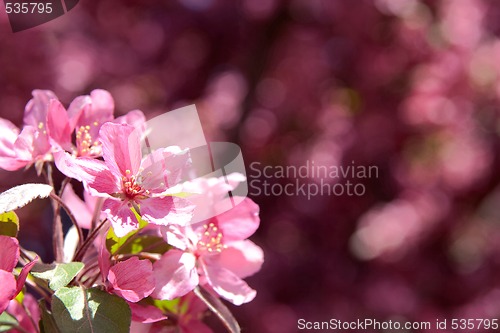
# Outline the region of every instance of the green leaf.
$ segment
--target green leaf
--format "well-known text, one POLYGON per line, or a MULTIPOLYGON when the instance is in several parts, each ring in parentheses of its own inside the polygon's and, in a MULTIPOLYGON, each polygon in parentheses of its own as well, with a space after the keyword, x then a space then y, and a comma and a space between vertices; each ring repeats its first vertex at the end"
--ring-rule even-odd
POLYGON ((12 316, 6 312, 2 312, 4 313, 0 314, 0 332, 5 332, 11 330, 14 326, 18 326, 18 321, 12 316))
POLYGON ((128 333, 131 322, 131 312, 127 303, 119 297, 107 293, 96 288, 86 289, 79 287, 64 287, 55 292, 52 298, 52 312, 58 327, 63 332, 85 333, 89 332, 98 333, 128 333))
POLYGON ((21 304, 23 304, 24 298, 24 292, 22 289, 17 296, 16 295, 15 300, 21 304))
POLYGON ((143 235, 137 237, 123 245, 117 250, 116 254, 136 254, 141 252, 156 253, 163 254, 169 250, 172 247, 166 243, 162 237, 156 236, 147 235, 143 235))
POLYGON ((45 300, 40 300, 39 303, 38 301, 41 312, 41 319, 39 324, 41 333, 60 333, 60 331, 58 327, 52 314, 48 311, 46 307, 45 300))
POLYGON ((45 198, 49 196, 53 189, 50 185, 44 184, 23 184, 10 189, 0 194, 0 213, 3 213, 15 210, 22 207, 26 205, 33 200, 37 198, 45 198))
POLYGON ((19 221, 18 217, 15 212, 11 211, 0 214, 0 235, 8 236, 13 237, 17 237, 17 234, 19 230, 19 221))
POLYGON ((55 291, 65 286, 72 281, 83 268, 84 264, 80 262, 73 262, 71 263, 37 264, 32 268, 31 274, 36 277, 48 281, 51 289, 55 291))
POLYGON ((118 237, 115 233, 113 228, 110 228, 107 234, 106 239, 106 246, 111 255, 117 254, 120 249, 128 240, 139 232, 143 228, 148 225, 148 222, 141 218, 134 208, 130 208, 139 222, 139 228, 130 232, 126 235, 122 237, 118 237))
POLYGON ((106 246, 110 254, 115 254, 126 241, 131 237, 137 233, 137 231, 135 230, 122 237, 118 237, 115 233, 113 227, 109 228, 108 232, 106 236, 106 246))
POLYGON ((177 299, 169 300, 159 300, 153 299, 152 305, 153 305, 158 308, 164 312, 168 312, 176 314, 180 314, 179 311, 179 304, 181 299, 179 298, 175 298, 177 299))
POLYGON ((180 297, 172 300, 161 300, 151 299, 151 304, 164 312, 174 314, 178 316, 182 316, 186 314, 188 312, 189 308, 189 302, 182 302, 180 297))
POLYGON ((221 321, 228 330, 232 333, 240 333, 241 329, 238 323, 232 314, 227 307, 223 304, 221 300, 215 297, 202 287, 198 285, 194 290, 194 292, 208 307, 221 321))

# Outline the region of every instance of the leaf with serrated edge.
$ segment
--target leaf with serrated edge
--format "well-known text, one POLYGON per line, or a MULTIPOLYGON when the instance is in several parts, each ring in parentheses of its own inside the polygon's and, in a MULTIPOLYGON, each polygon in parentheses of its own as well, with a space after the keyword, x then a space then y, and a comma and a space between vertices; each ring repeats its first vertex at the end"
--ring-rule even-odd
POLYGON ((33 200, 37 198, 45 198, 49 196, 53 189, 50 185, 44 184, 23 184, 10 189, 0 194, 0 214, 18 209, 26 205, 33 200))
POLYGON ((19 221, 18 216, 14 213, 16 212, 10 211, 12 212, 7 212, 0 214, 0 235, 2 235, 12 237, 17 237, 17 234, 19 230, 19 221))
POLYGON ((84 268, 84 264, 80 262, 74 262, 70 263, 48 264, 38 264, 34 266, 31 272, 32 275, 38 278, 49 281, 49 287, 55 291, 65 286, 73 280, 73 278, 84 268))
POLYGON ((98 333, 129 333, 131 321, 131 312, 127 303, 119 297, 107 293, 96 288, 85 289, 82 287, 63 287, 54 293, 52 300, 52 312, 58 327, 63 332, 85 333, 89 332, 98 333))
POLYGON ((194 292, 208 307, 222 322, 229 332, 234 333, 240 333, 241 329, 238 323, 232 314, 226 306, 217 298, 212 295, 206 290, 202 286, 197 286, 194 290, 194 292))

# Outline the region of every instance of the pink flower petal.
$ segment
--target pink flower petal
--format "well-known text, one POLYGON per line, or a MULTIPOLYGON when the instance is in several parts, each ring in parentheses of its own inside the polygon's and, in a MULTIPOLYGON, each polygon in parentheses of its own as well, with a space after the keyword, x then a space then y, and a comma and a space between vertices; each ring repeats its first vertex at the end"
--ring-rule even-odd
POLYGON ((14 124, 9 121, 5 119, 0 118, 0 156, 15 156, 14 144, 19 134, 19 130, 14 124))
POLYGON ((122 116, 116 118, 113 122, 120 124, 127 124, 132 126, 137 129, 142 129, 142 126, 146 123, 146 119, 143 112, 139 110, 133 110, 122 116))
POLYGON ((53 153, 55 164, 60 171, 67 176, 86 183, 89 187, 93 195, 108 197, 110 193, 115 193, 120 191, 119 180, 111 173, 106 165, 101 161, 89 158, 77 158, 63 151, 60 150, 53 153))
POLYGON ((3 271, 5 270, 0 270, 0 314, 4 312, 8 306, 11 299, 13 299, 16 295, 16 281, 14 276, 11 272, 3 271))
POLYGON ((0 168, 7 171, 15 171, 20 169, 26 166, 28 162, 19 160, 17 158, 13 157, 4 157, 0 156, 0 168))
POLYGON ((46 90, 34 90, 32 93, 33 97, 27 104, 25 109, 24 116, 24 124, 32 126, 37 128, 41 122, 45 127, 46 121, 47 113, 50 100, 57 99, 56 95, 52 91, 46 90))
POLYGON ((138 228, 138 222, 135 216, 126 202, 116 200, 112 199, 107 199, 103 204, 103 210, 106 214, 107 217, 111 222, 115 233, 118 237, 122 237, 126 235, 130 232, 138 228))
MULTIPOLYGON (((33 296, 29 294, 25 294, 22 305, 17 300, 12 300, 9 304, 7 311, 17 319, 20 325, 24 330, 23 332, 35 333, 39 333, 38 322, 40 321, 41 315, 39 307, 37 301, 33 296)), ((20 333, 20 330, 13 330, 12 333, 20 333)))
POLYGON ((191 254, 179 250, 173 249, 167 252, 157 261, 153 265, 154 272, 156 279, 156 287, 152 295, 155 299, 170 300, 182 296, 186 294, 197 286, 199 282, 199 278, 196 269, 196 258, 191 254))
POLYGON ((21 270, 17 279, 17 284, 16 295, 22 290, 28 274, 32 268, 39 259, 37 255, 34 260, 25 265, 21 270))
POLYGON ((108 122, 108 123, 103 124, 99 132, 102 143, 103 155, 105 161, 109 168, 115 175, 128 176, 128 175, 132 176, 136 175, 139 169, 142 157, 141 152, 139 136, 139 132, 134 130, 132 126, 108 122))
POLYGON ((70 122, 71 128, 75 129, 76 128, 81 116, 85 109, 90 108, 91 106, 92 101, 90 97, 91 96, 85 95, 83 96, 79 96, 77 97, 73 100, 68 108, 68 117, 70 122))
POLYGON ((180 225, 184 225, 190 221, 192 216, 193 206, 188 200, 176 197, 167 197, 160 198, 150 198, 142 201, 140 211, 144 219, 158 225, 167 225, 171 223, 180 225))
POLYGON ((116 294, 129 301, 135 303, 148 296, 152 293, 155 287, 155 280, 153 274, 152 265, 149 260, 140 260, 136 257, 131 257, 131 258, 113 265, 110 269, 108 275, 108 279, 112 286, 113 290, 116 294))
POLYGON ((247 283, 241 279, 229 270, 210 263, 210 261, 204 262, 205 258, 204 258, 201 265, 208 283, 214 290, 217 293, 222 297, 236 305, 240 305, 249 302, 254 299, 256 295, 256 291, 249 287, 247 283))
POLYGON ((64 190, 63 194, 61 198, 63 201, 73 213, 80 228, 90 229, 93 215, 93 211, 90 210, 86 203, 79 198, 74 191, 72 185, 68 184, 64 190))
POLYGON ((181 250, 186 250, 189 244, 187 236, 185 234, 185 228, 178 225, 172 224, 168 225, 160 228, 163 237, 169 245, 181 250))
MULTIPOLYGON (((105 239, 100 239, 99 235, 96 239, 94 244, 98 250, 98 263, 103 283, 106 282, 109 271, 111 265, 110 260, 110 254, 108 250, 107 249, 105 239)), ((105 238, 105 235, 104 237, 101 238, 105 238)))
POLYGON ((258 228, 260 222, 259 213, 259 206, 250 199, 246 197, 242 202, 233 208, 217 216, 217 219, 219 227, 222 231, 226 242, 245 239, 252 235, 258 228))
POLYGON ((163 153, 163 149, 158 149, 147 155, 144 158, 141 162, 141 169, 144 170, 140 172, 141 178, 141 183, 143 187, 148 189, 151 193, 159 193, 164 192, 167 187, 167 172, 165 168, 165 162, 163 153))
POLYGON ((0 235, 0 242, 1 246, 0 257, 0 269, 5 271, 12 272, 16 266, 19 258, 20 253, 18 240, 16 238, 0 235))
POLYGON ((105 123, 113 120, 114 101, 110 93, 104 90, 97 89, 92 91, 89 97, 91 103, 85 106, 77 123, 77 130, 84 126, 90 138, 89 139, 91 144, 98 140, 99 136, 99 131, 102 125, 105 123))
POLYGON ((191 161, 190 156, 187 150, 182 150, 178 147, 167 147, 169 148, 159 149, 146 156, 140 166, 145 170, 141 173, 144 175, 143 186, 151 190, 155 190, 157 192, 162 192, 169 188, 187 180, 187 176, 191 169, 191 161))
POLYGON ((91 92, 90 96, 92 101, 92 112, 86 115, 89 118, 94 119, 98 119, 102 121, 111 121, 113 117, 114 107, 115 109, 114 99, 108 91, 100 89, 96 89, 91 92))
POLYGON ((72 129, 70 125, 67 112, 61 103, 57 99, 52 99, 49 104, 47 116, 47 132, 51 140, 57 145, 67 150, 71 149, 71 135, 72 129))
POLYGON ((37 132, 36 128, 29 126, 25 126, 19 135, 14 145, 14 147, 17 159, 21 161, 26 161, 26 164, 32 161, 34 156, 35 143, 34 142, 36 138, 37 132))
POLYGON ((90 191, 84 191, 83 195, 84 199, 84 202, 90 212, 94 212, 95 209, 101 199, 99 197, 93 196, 88 192, 90 191))
POLYGON ((161 310, 154 306, 148 305, 144 305, 133 303, 128 303, 132 313, 132 320, 143 323, 152 323, 167 319, 168 317, 164 315, 164 314, 161 310))
POLYGON ((219 255, 209 259, 217 263, 218 266, 228 269, 240 278, 244 278, 252 275, 259 271, 264 261, 264 255, 262 249, 251 241, 249 240, 244 240, 242 241, 236 241, 229 244, 227 248, 222 251, 219 255))

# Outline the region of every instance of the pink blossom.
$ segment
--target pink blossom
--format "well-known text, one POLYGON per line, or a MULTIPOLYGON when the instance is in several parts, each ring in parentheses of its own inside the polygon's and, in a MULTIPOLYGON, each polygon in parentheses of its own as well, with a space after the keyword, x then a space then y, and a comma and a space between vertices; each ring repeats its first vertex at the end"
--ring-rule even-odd
POLYGON ((20 253, 19 244, 16 238, 0 235, 0 244, 2 244, 2 251, 0 251, 0 314, 8 307, 10 301, 16 297, 22 289, 27 276, 29 272, 38 259, 37 258, 23 267, 17 279, 17 282, 12 272, 17 265, 20 253))
POLYGON ((0 167, 5 170, 12 171, 34 163, 38 166, 43 162, 52 160, 52 142, 61 147, 66 148, 70 145, 72 129, 67 117, 66 111, 57 98, 54 93, 48 90, 33 90, 33 97, 26 106, 24 116, 24 126, 21 131, 9 121, 2 119, 0 123, 0 161, 0 167))
MULTIPOLYGON (((113 293, 123 298, 130 303, 134 303, 138 302, 152 293, 155 286, 155 279, 151 262, 145 259, 141 260, 136 256, 130 258, 113 264, 110 259, 110 254, 106 247, 105 242, 104 233, 100 236, 98 236, 94 244, 97 250, 98 254, 97 258, 102 281, 108 292, 113 293)), ((141 307, 137 308, 138 316, 141 316, 141 307)))
POLYGON ((152 265, 149 260, 140 260, 135 256, 123 261, 121 261, 110 267, 107 277, 110 284, 109 290, 120 296, 126 300, 135 303, 148 296, 153 292, 155 285, 155 280, 153 274, 152 265))
POLYGON ((153 266, 156 279, 156 287, 153 293, 153 298, 171 300, 184 295, 193 290, 199 283, 199 277, 196 268, 196 258, 190 253, 176 249, 172 249, 162 255, 162 256, 159 260, 155 262, 153 266))
MULTIPOLYGON (((156 298, 163 299, 172 299, 183 295, 194 288, 199 282, 208 284, 216 293, 234 304, 238 305, 251 301, 257 293, 241 279, 253 274, 259 270, 263 262, 263 252, 257 245, 246 239, 254 233, 259 224, 259 207, 250 199, 246 198, 233 208, 217 216, 192 226, 182 227, 172 225, 164 229, 167 242, 179 249, 171 250, 162 256, 154 265, 154 270, 157 277, 155 290, 152 295, 156 298), (178 263, 175 270, 171 269, 174 263, 178 263)), ((202 195, 213 198, 219 195, 220 189, 224 188, 225 179, 221 176, 216 183, 212 180, 203 180, 205 186, 210 183, 209 190, 202 195)))
POLYGON ((132 126, 124 124, 106 123, 102 127, 99 133, 102 143, 104 162, 88 158, 73 159, 63 152, 56 153, 56 159, 59 169, 68 176, 83 181, 93 195, 104 197, 103 209, 114 228, 116 235, 120 237, 137 228, 138 222, 132 208, 148 221, 159 225, 166 225, 170 223, 185 223, 191 219, 191 209, 188 200, 162 195, 167 189, 181 180, 184 172, 188 168, 190 160, 188 154, 176 147, 171 147, 157 150, 142 158, 138 133, 132 126))
POLYGON ((141 111, 137 110, 132 111, 121 117, 114 119, 113 115, 115 103, 110 93, 105 90, 99 89, 91 91, 90 95, 79 96, 73 100, 68 109, 68 113, 69 121, 75 130, 76 146, 71 149, 74 156, 81 157, 98 157, 102 156, 102 150, 101 143, 99 139, 99 130, 104 123, 111 121, 122 124, 129 124, 135 127, 142 125, 145 121, 144 115, 141 111))
POLYGON ((106 90, 93 90, 90 95, 80 96, 74 99, 68 109, 68 114, 74 125, 76 137, 76 147, 75 152, 77 156, 86 156, 97 157, 102 155, 101 144, 98 139, 99 130, 103 123, 113 120, 114 105, 114 101, 111 95, 106 90))

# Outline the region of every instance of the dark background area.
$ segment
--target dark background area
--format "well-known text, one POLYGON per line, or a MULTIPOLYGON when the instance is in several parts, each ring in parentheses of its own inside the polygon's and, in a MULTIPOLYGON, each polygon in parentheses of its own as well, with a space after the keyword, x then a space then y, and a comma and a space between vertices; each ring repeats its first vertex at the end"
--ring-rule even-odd
MULTIPOLYGON (((448 318, 500 318, 500 190, 499 186, 500 7, 495 1, 343 0, 258 0, 96 1, 82 0, 70 13, 39 27, 13 34, 3 8, 0 21, 0 115, 21 126, 23 111, 33 89, 52 89, 66 106, 75 97, 99 88, 110 90, 116 101, 115 116, 140 108, 148 118, 195 102, 209 140, 233 142, 241 146, 247 167, 254 161, 264 166, 302 166, 308 161, 325 166, 377 166, 378 177, 352 180, 364 185, 366 192, 361 196, 316 195, 310 200, 302 195, 250 195, 261 206, 261 227, 252 239, 265 250, 266 261, 261 272, 247 280, 259 293, 254 301, 240 307, 230 306, 246 332, 288 333, 297 331, 297 320, 362 319, 426 321, 448 318)), ((26 248, 37 251, 45 261, 51 259, 50 203, 39 201, 21 210, 21 240, 26 248)), ((36 179, 33 169, 12 173, 0 171, 1 190, 36 179)), ((322 180, 333 186, 347 180, 330 178, 322 180)), ((270 183, 286 184, 296 179, 272 179, 270 183)), ((300 179, 304 184, 318 184, 322 179, 300 179)), ((247 168, 249 178, 257 175, 247 168)))

